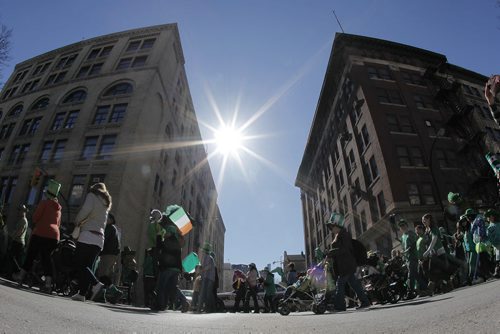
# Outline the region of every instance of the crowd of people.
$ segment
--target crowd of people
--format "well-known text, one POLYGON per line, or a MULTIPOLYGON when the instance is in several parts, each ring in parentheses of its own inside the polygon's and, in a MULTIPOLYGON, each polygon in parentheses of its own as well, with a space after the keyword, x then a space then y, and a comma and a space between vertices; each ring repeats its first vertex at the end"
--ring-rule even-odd
MULTIPOLYGON (((292 262, 288 265, 286 276, 280 272, 283 284, 294 289, 309 278, 318 293, 325 292, 325 299, 333 312, 346 310, 351 305, 345 301, 356 300, 357 309, 366 309, 374 302, 390 302, 392 297, 380 291, 387 288, 387 282, 396 277, 402 282, 405 300, 448 291, 454 287, 476 284, 500 275, 500 213, 492 209, 481 214, 469 207, 458 220, 455 233, 451 235, 437 225, 431 214, 424 214, 419 225, 413 226, 403 219, 399 220, 401 250, 394 250, 390 259, 375 252, 367 252, 359 242, 351 237, 337 213, 325 224, 334 238, 326 252, 316 249, 317 266, 305 273, 297 273, 292 262), (372 289, 368 289, 367 280, 372 289)), ((166 212, 153 210, 150 217, 142 276, 145 304, 154 311, 176 310, 211 313, 221 309, 217 295, 219 276, 211 245, 205 242, 196 255, 199 260, 192 273, 186 273, 182 261, 184 236, 166 212), (179 287, 180 279, 188 280, 193 288, 192 303, 188 303, 179 287)), ((124 293, 117 287, 131 287, 139 275, 134 251, 127 247, 121 252, 119 231, 114 217, 111 213, 112 199, 104 183, 96 183, 90 189, 75 219, 75 228, 72 234, 74 241, 74 254, 70 279, 73 284, 71 299, 77 301, 96 300, 116 302, 124 293)), ((2 275, 23 284, 37 262, 41 279, 40 290, 50 294, 55 286, 53 278, 59 274, 54 272, 53 254, 61 244, 61 205, 57 199, 61 185, 50 179, 44 198, 37 206, 32 216, 31 234, 27 217, 28 210, 25 205, 19 206, 17 223, 8 231, 8 251, 1 264, 2 275)), ((259 313, 262 306, 267 313, 279 311, 280 303, 276 289, 274 273, 267 268, 260 273, 254 263, 250 263, 248 271, 235 270, 233 276, 234 312, 259 313), (259 304, 258 289, 264 289, 263 306, 259 304)), ((0 225, 4 226, 4 217, 0 214, 0 225)))
MULTIPOLYGON (((61 184, 50 178, 43 198, 36 207, 32 215, 32 224, 29 224, 27 217, 28 210, 25 205, 20 205, 18 209, 18 218, 15 224, 8 230, 8 240, 5 255, 0 258, 1 276, 16 281, 21 285, 29 280, 29 285, 39 285, 40 291, 51 294, 55 286, 54 277, 60 279, 64 276, 62 272, 57 272, 54 257, 58 247, 67 247, 72 251, 70 259, 66 259, 70 267, 67 287, 69 292, 73 291, 71 298, 78 301, 84 301, 88 298, 95 299, 104 288, 121 293, 116 287, 126 281, 121 274, 126 273, 128 268, 134 269, 135 258, 130 258, 126 248, 122 253, 120 247, 120 234, 117 228, 114 216, 109 212, 112 205, 112 199, 104 183, 97 183, 91 186, 83 204, 75 218, 75 228, 72 234, 73 241, 62 240, 61 217, 62 207, 58 199, 61 184)), ((2 232, 4 229, 4 216, 0 215, 2 232)))

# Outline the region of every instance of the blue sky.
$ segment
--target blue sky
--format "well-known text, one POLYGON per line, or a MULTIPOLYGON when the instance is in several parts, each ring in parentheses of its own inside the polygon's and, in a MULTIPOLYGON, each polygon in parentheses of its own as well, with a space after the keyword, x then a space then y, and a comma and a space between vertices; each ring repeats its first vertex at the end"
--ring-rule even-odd
MULTIPOLYGON (((494 0, 468 1, 464 0, 416 1, 384 0, 362 1, 242 1, 166 1, 112 1, 108 0, 68 1, 12 1, 0 0, 0 22, 13 29, 11 66, 3 69, 4 81, 10 74, 15 64, 47 51, 88 38, 138 27, 178 22, 189 84, 196 112, 200 121, 217 126, 218 122, 207 96, 207 91, 211 92, 224 118, 230 120, 239 104, 238 124, 242 124, 265 106, 267 111, 247 128, 246 135, 267 135, 262 138, 246 142, 246 146, 269 162, 265 163, 247 154, 241 154, 245 174, 234 160, 230 160, 219 193, 219 205, 226 225, 225 260, 234 263, 255 262, 259 268, 282 257, 283 251, 298 253, 304 249, 301 206, 299 192, 294 183, 316 107, 334 35, 340 30, 332 13, 334 8, 346 32, 391 40, 445 54, 450 62, 488 76, 499 72, 500 36, 500 9, 494 0)), ((220 156, 211 161, 212 172, 217 180, 221 167, 220 156)), ((214 136, 209 129, 201 127, 205 140, 214 136)))

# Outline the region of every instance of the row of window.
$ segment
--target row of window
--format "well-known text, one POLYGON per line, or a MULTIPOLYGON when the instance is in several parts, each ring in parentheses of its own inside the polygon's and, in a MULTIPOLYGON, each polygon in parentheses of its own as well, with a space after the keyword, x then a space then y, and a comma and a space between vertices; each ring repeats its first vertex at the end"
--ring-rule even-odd
MULTIPOLYGON (((368 77, 371 79, 394 81, 394 79, 391 72, 387 66, 381 66, 371 65, 367 67, 368 77)), ((404 83, 413 85, 426 86, 426 84, 421 74, 417 72, 408 71, 400 70, 400 76, 404 83)))
MULTIPOLYGON (((122 122, 125 117, 128 104, 122 102, 121 104, 98 106, 92 122, 93 125, 100 125, 109 123, 113 123, 117 124, 122 122)), ((57 131, 61 129, 72 129, 75 125, 79 114, 79 110, 69 110, 71 111, 58 112, 55 116, 49 131, 57 131)), ((38 129, 41 123, 42 117, 35 117, 24 121, 20 130, 18 136, 34 135, 38 129)), ((10 138, 15 127, 16 123, 3 124, 0 130, 0 140, 6 140, 10 138)))
MULTIPOLYGON (((127 56, 120 59, 115 70, 124 70, 124 69, 141 67, 146 65, 147 55, 129 56, 131 53, 147 51, 152 48, 157 38, 149 38, 130 41, 125 51, 127 56)), ((100 73, 104 63, 103 59, 109 55, 113 49, 113 45, 97 47, 91 50, 87 57, 85 62, 80 68, 75 77, 80 78, 96 75, 100 73)), ((64 80, 68 72, 68 68, 72 66, 79 54, 75 53, 74 54, 62 56, 53 68, 51 73, 46 80, 43 86, 48 86, 56 84, 64 80)), ((46 61, 35 66, 31 75, 32 79, 24 84, 20 90, 20 93, 28 93, 40 87, 41 80, 39 76, 46 73, 53 61, 46 61)), ((12 82, 12 87, 6 90, 2 98, 7 99, 15 95, 19 91, 19 86, 27 76, 31 69, 24 69, 17 73, 12 82)))
MULTIPOLYGON (((406 103, 401 95, 400 91, 392 89, 376 88, 375 90, 377 97, 379 103, 386 104, 392 104, 406 106, 406 103)), ((422 109, 439 110, 439 108, 434 101, 430 96, 416 94, 412 96, 415 104, 418 109, 422 109)))
MULTIPOLYGON (((114 85, 104 91, 101 98, 116 97, 122 95, 127 95, 133 92, 133 85, 127 82, 123 82, 114 85)), ((64 105, 82 103, 85 101, 87 94, 86 90, 82 89, 78 89, 71 92, 63 98, 61 104, 64 105)), ((39 111, 47 108, 51 100, 47 97, 41 97, 32 104, 28 110, 31 111, 39 111)), ((15 117, 19 116, 22 112, 24 108, 23 103, 19 103, 12 107, 7 114, 8 117, 15 117)), ((2 115, 0 111, 0 119, 2 115)))
MULTIPOLYGON (((91 160, 95 159, 102 160, 107 160, 111 158, 114 147, 115 147, 117 135, 115 134, 109 134, 111 135, 95 136, 86 137, 82 149, 80 156, 80 160, 91 160)), ((61 162, 65 148, 67 143, 67 139, 61 139, 59 140, 55 140, 45 141, 42 146, 42 149, 38 158, 38 162, 43 163, 61 162)), ((7 161, 7 165, 21 165, 24 161, 30 149, 30 143, 26 144, 20 144, 13 146, 7 161)), ((3 149, 0 149, 0 160, 2 159, 3 149)))

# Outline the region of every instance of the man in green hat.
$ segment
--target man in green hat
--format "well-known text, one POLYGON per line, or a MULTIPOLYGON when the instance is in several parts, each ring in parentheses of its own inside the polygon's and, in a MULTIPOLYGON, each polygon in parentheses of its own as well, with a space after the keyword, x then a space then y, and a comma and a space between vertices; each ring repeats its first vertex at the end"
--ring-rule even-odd
POLYGON ((495 253, 495 260, 496 264, 495 266, 494 277, 500 278, 500 221, 498 220, 500 217, 499 213, 495 210, 491 209, 485 213, 485 217, 489 223, 487 227, 487 232, 486 232, 489 243, 493 246, 495 253))
POLYGON ((418 258, 416 246, 416 242, 417 238, 415 232, 408 227, 408 223, 402 218, 399 222, 399 228, 402 234, 401 239, 401 243, 403 250, 403 254, 408 271, 408 288, 407 299, 412 299, 416 297, 415 288, 416 284, 416 280, 418 268, 418 258))
POLYGON ((370 307, 370 303, 366 295, 362 289, 359 279, 356 278, 355 274, 357 267, 356 259, 354 255, 353 247, 351 237, 344 227, 345 223, 344 216, 337 213, 333 213, 326 225, 334 237, 334 239, 331 245, 331 250, 329 254, 333 259, 335 267, 334 270, 334 275, 336 278, 336 289, 334 299, 334 305, 335 311, 345 311, 346 307, 345 302, 345 286, 347 282, 355 292, 362 304, 357 309, 362 309, 370 307))

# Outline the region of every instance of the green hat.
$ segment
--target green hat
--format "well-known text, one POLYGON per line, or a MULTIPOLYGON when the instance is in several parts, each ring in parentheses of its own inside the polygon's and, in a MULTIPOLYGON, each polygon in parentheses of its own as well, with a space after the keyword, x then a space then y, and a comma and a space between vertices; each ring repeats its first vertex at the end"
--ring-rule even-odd
POLYGON ((328 221, 327 220, 326 225, 338 226, 339 227, 344 227, 345 223, 345 218, 343 214, 335 212, 333 212, 330 217, 328 221))
POLYGON ((60 188, 61 188, 61 184, 52 179, 49 179, 46 191, 46 194, 51 198, 55 198, 58 196, 60 188))
POLYGON ((498 217, 498 213, 497 211, 493 209, 489 209, 489 211, 488 209, 484 215, 485 219, 486 218, 494 216, 492 217, 498 217))
POLYGON ((209 254, 211 251, 212 253, 212 245, 210 243, 206 242, 205 242, 201 249, 204 253, 209 254))
POLYGON ((408 222, 407 224, 406 220, 402 219, 400 219, 398 223, 398 224, 399 227, 404 226, 408 226, 408 222))
POLYGON ((448 202, 452 204, 460 203, 462 200, 462 199, 459 193, 457 193, 449 192, 447 198, 448 196, 448 202))
POLYGON ((465 216, 475 216, 476 214, 475 210, 471 208, 468 208, 465 212, 465 216))

